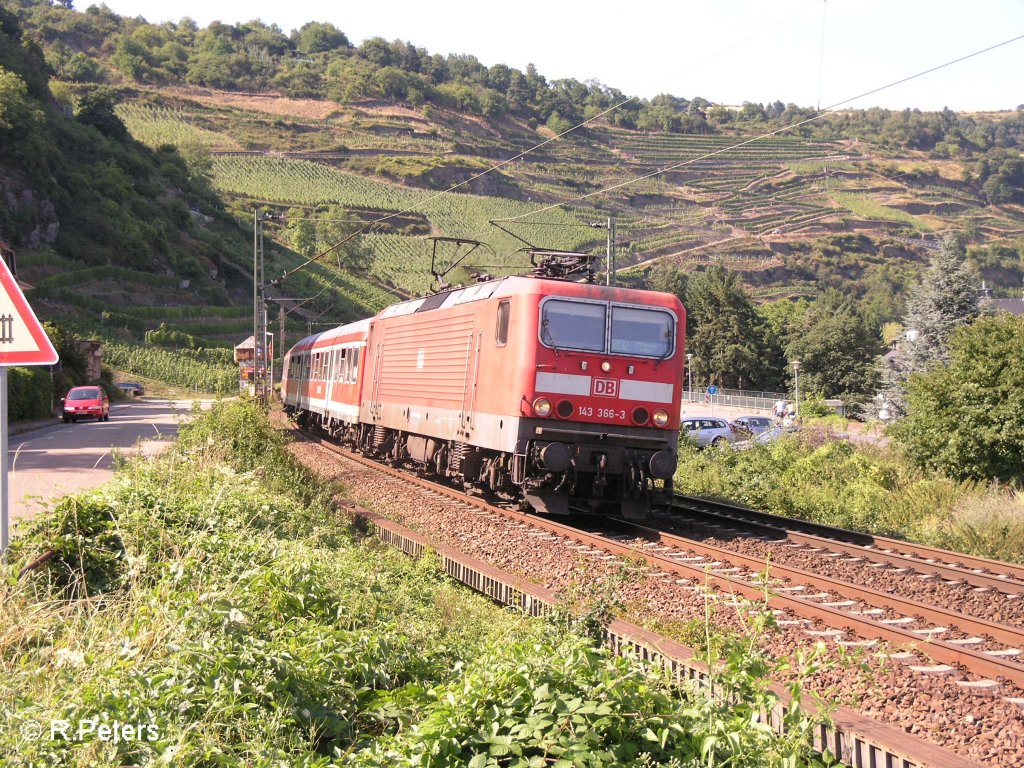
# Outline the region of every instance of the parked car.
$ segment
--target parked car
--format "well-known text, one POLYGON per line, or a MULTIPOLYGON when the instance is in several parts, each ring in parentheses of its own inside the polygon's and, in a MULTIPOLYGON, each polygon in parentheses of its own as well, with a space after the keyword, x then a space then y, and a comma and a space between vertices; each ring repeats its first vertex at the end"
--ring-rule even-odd
POLYGON ((742 416, 732 420, 732 425, 739 431, 747 433, 750 436, 755 436, 771 429, 776 425, 772 418, 764 416, 742 416))
POLYGON ((82 386, 72 388, 62 401, 63 420, 65 423, 76 421, 80 418, 93 417, 100 421, 109 421, 109 400, 104 390, 98 386, 82 386))
POLYGON ((144 389, 142 385, 137 382, 118 382, 114 385, 126 394, 134 396, 140 396, 144 394, 144 389))
POLYGON ((680 428, 683 433, 696 440, 697 448, 703 448, 709 445, 717 446, 735 442, 738 438, 735 430, 726 419, 701 417, 682 419, 680 428))

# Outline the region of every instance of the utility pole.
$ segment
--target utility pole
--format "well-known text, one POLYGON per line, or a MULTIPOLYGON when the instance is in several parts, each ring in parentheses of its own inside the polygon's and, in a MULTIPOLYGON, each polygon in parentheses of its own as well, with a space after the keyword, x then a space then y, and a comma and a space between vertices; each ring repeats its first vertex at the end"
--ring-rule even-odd
POLYGON ((607 220, 607 265, 606 284, 610 286, 615 284, 615 280, 614 276, 615 270, 615 241, 616 237, 615 220, 614 216, 609 216, 607 220))
POLYGON ((278 319, 279 325, 278 348, 282 356, 286 348, 285 345, 285 313, 283 305, 279 305, 279 314, 278 319))
POLYGON ((267 345, 267 313, 265 299, 263 217, 257 207, 254 211, 254 247, 253 290, 254 331, 253 382, 255 396, 263 405, 268 405, 272 384, 269 380, 270 369, 267 345))

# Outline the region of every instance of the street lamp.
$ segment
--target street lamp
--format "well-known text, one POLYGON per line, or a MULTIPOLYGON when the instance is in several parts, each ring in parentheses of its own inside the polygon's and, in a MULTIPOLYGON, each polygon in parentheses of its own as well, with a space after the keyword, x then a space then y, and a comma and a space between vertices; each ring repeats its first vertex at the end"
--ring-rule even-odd
POLYGON ((686 353, 685 357, 687 361, 686 367, 688 386, 688 399, 692 400, 693 391, 692 386, 692 361, 693 353, 686 353))
POLYGON ((795 414, 796 420, 799 421, 800 415, 800 405, 799 382, 799 371, 802 363, 798 360, 791 361, 795 377, 795 399, 796 403, 795 414))

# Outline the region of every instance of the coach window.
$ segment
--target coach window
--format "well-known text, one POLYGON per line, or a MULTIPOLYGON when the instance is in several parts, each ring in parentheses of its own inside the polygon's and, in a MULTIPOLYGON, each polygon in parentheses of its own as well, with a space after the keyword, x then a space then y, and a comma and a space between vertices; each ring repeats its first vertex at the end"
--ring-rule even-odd
POLYGON ((620 306, 613 306, 611 320, 611 340, 610 351, 613 353, 663 358, 671 354, 673 347, 673 316, 664 311, 620 306))
POLYGON ((336 379, 340 382, 347 382, 348 350, 344 348, 340 350, 340 359, 337 368, 336 379))
POLYGON ((353 383, 357 380, 359 357, 360 353, 358 348, 349 348, 347 375, 346 381, 349 383, 353 383))
POLYGON ((591 303, 562 300, 547 300, 542 304, 540 339, 545 346, 557 349, 561 348, 599 352, 605 352, 606 319, 607 305, 603 303, 591 303))
POLYGON ((496 334, 496 342, 497 346, 504 346, 507 344, 510 314, 510 303, 507 299, 499 302, 497 313, 496 334))

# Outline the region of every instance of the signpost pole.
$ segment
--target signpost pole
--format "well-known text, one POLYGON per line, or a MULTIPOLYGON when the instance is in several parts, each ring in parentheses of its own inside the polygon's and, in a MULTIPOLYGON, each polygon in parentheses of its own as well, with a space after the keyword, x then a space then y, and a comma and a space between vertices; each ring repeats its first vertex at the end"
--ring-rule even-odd
POLYGON ((4 555, 8 547, 10 534, 9 528, 8 425, 8 378, 7 367, 17 365, 54 365, 58 360, 58 355, 24 296, 5 258, 0 258, 0 556, 4 555))
POLYGON ((0 366, 0 557, 6 552, 9 542, 9 511, 8 502, 9 492, 8 469, 8 372, 6 366, 0 366))

